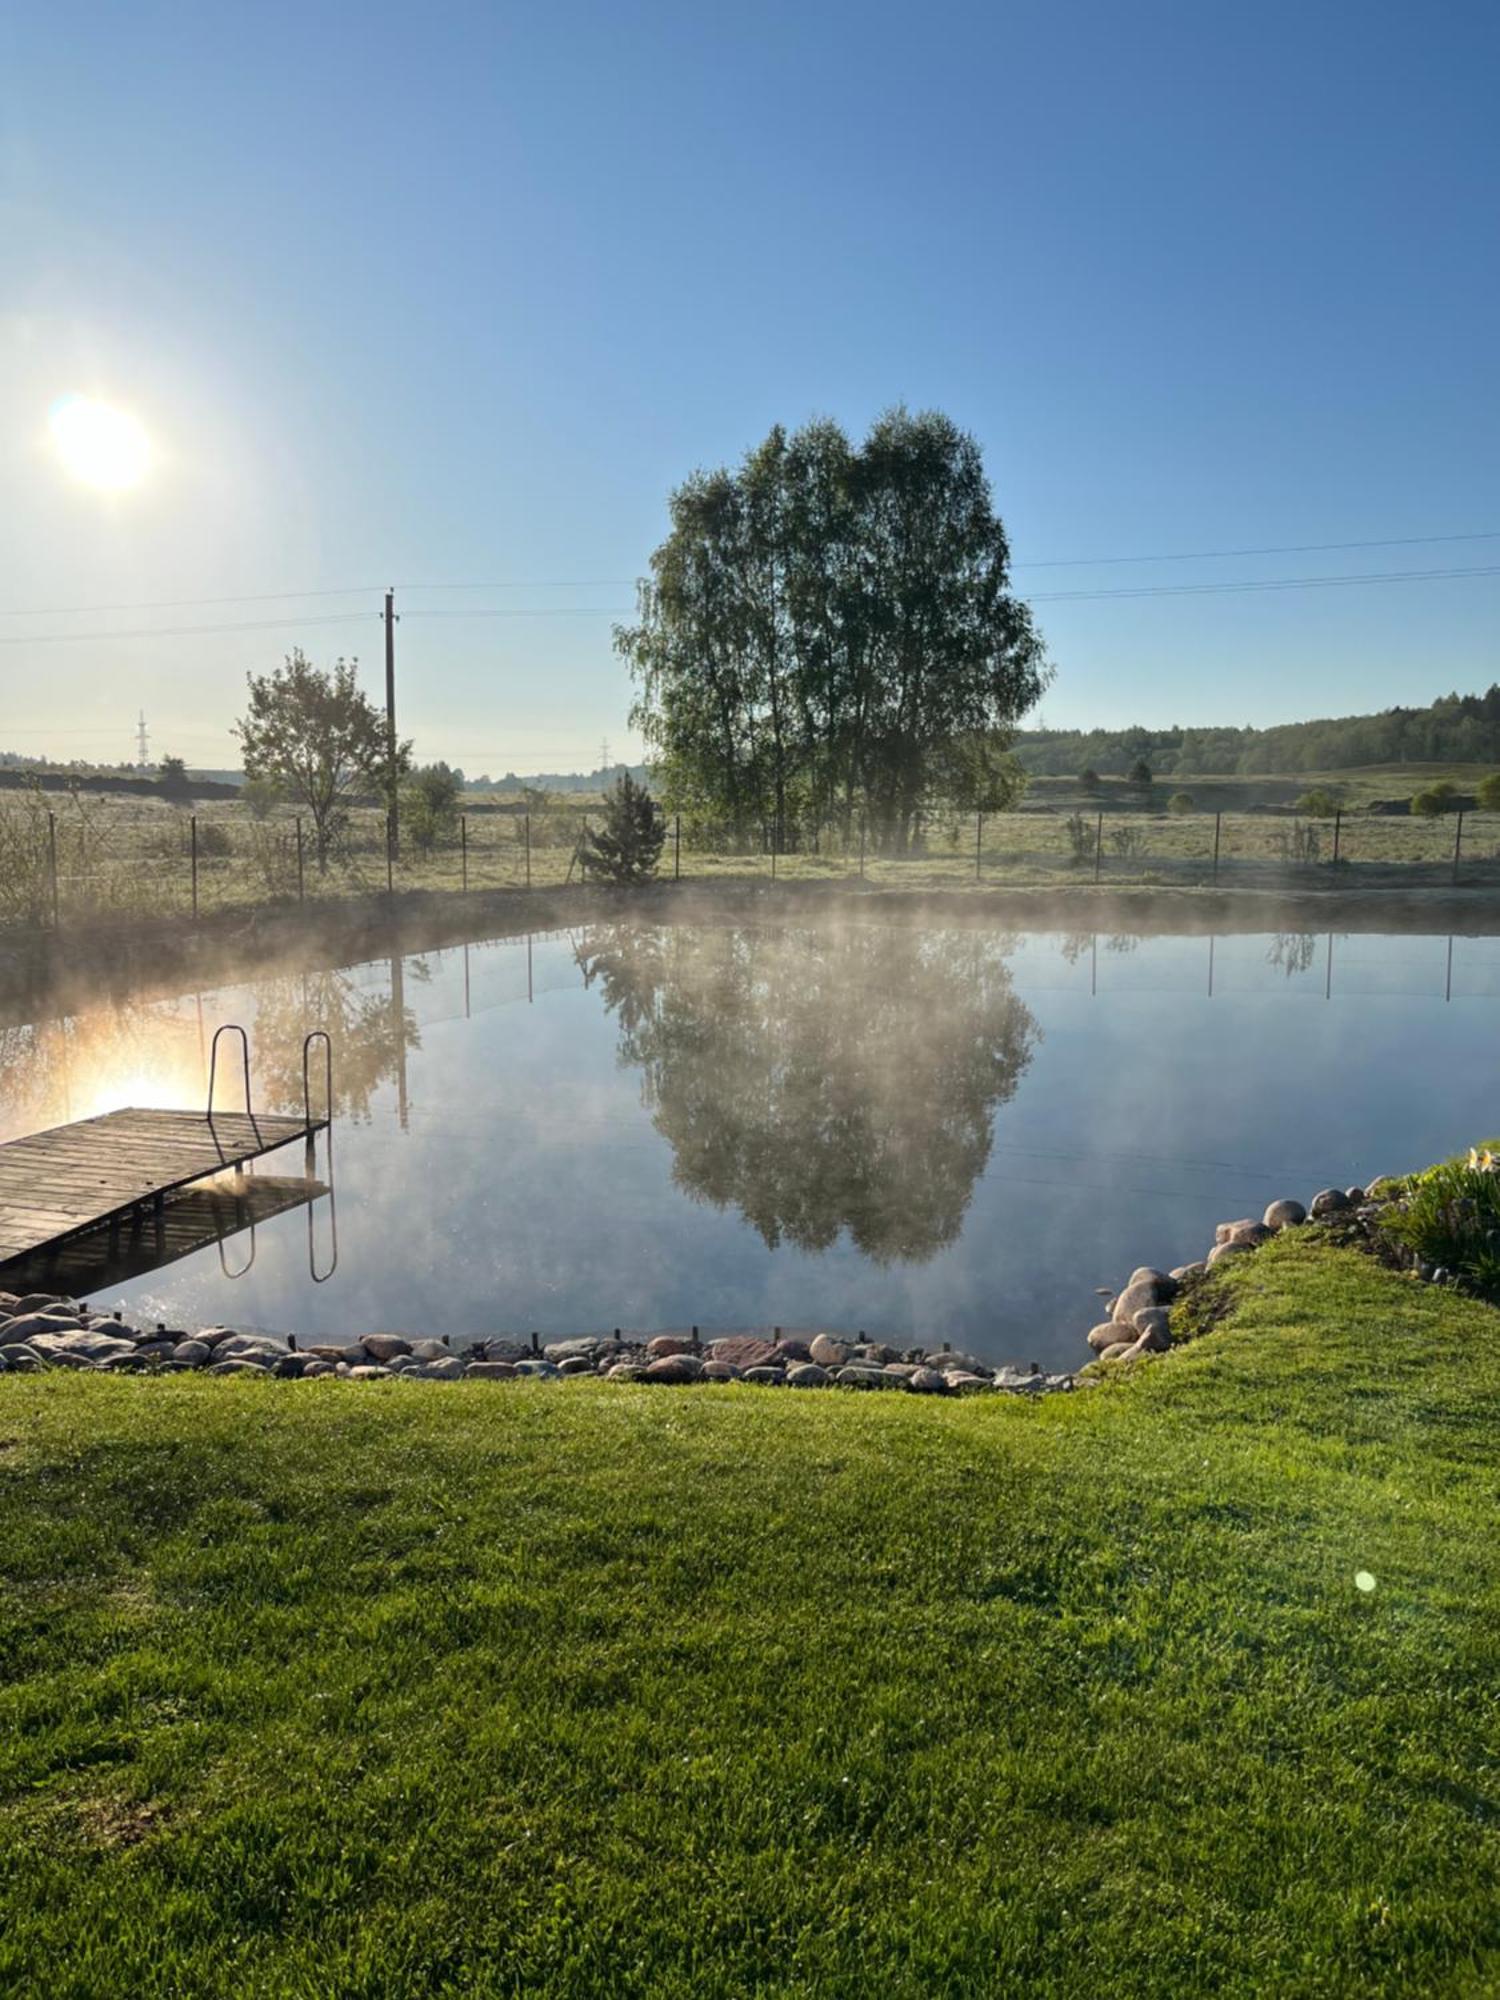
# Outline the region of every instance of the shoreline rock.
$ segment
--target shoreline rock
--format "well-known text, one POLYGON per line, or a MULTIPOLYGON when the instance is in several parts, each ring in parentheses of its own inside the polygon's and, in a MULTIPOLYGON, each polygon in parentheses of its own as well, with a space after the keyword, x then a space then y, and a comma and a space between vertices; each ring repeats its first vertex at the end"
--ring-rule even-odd
POLYGON ((1073 1390, 1073 1373, 990 1365, 950 1346, 903 1351, 885 1342, 820 1332, 807 1338, 740 1332, 700 1339, 697 1331, 628 1338, 620 1332, 522 1340, 511 1335, 429 1336, 374 1332, 341 1343, 235 1330, 219 1325, 198 1329, 138 1328, 120 1315, 95 1313, 86 1303, 48 1294, 15 1295, 0 1290, 0 1373, 32 1374, 59 1369, 169 1375, 262 1376, 281 1381, 337 1379, 355 1382, 568 1380, 581 1379, 682 1386, 742 1383, 767 1388, 823 1389, 836 1386, 928 1395, 1003 1393, 1037 1395, 1073 1390))

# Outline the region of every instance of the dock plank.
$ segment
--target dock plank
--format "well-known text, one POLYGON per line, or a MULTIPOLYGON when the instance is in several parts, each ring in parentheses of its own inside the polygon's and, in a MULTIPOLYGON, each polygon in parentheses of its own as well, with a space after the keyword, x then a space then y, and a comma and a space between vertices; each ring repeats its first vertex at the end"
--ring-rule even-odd
POLYGON ((200 1112, 131 1108, 101 1115, 11 1141, 0 1147, 0 1266, 109 1221, 324 1129, 329 1121, 268 1114, 220 1113, 210 1119, 200 1112))

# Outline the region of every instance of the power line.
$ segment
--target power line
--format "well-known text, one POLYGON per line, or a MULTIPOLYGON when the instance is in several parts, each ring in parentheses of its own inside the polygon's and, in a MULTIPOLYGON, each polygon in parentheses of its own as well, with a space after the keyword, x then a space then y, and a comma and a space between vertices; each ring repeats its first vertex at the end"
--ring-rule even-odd
MULTIPOLYGON (((1471 531, 1456 534, 1177 552, 1160 554, 1024 560, 1011 564, 1017 570, 1239 559, 1271 555, 1435 545, 1500 539, 1500 531, 1471 531)), ((319 600, 344 596, 379 595, 385 585, 364 585, 329 589, 297 590, 171 600, 141 600, 122 603, 0 611, 2 617, 95 616, 154 610, 207 608, 226 605, 319 600)), ((410 583, 395 585, 400 590, 430 593, 527 589, 632 589, 638 578, 546 578, 479 582, 410 583)), ((469 615, 432 610, 420 615, 469 615)))
POLYGON ((1312 588, 1345 587, 1366 584, 1393 584, 1500 575, 1500 565, 1481 566, 1399 572, 1338 574, 1314 577, 1232 581, 1186 585, 1164 585, 1095 589, 1033 594, 1028 601, 1033 603, 1209 594, 1246 593, 1312 588))
POLYGON ((1083 567, 1242 558, 1289 553, 1306 553, 1426 545, 1500 539, 1500 531, 1475 531, 1470 533, 1314 544, 1272 546, 1223 550, 1183 552, 1166 555, 1139 555, 1036 560, 1013 563, 1012 568, 1023 569, 1067 567, 1083 567))
POLYGON ((303 619, 292 618, 228 622, 215 624, 37 635, 6 635, 0 638, 0 644, 7 646, 185 636, 279 629, 353 622, 367 623, 378 621, 380 613, 325 614, 303 619))
POLYGON ((238 596, 207 597, 176 600, 152 600, 127 603, 64 607, 47 607, 31 610, 13 610, 0 612, 0 616, 23 617, 98 615, 154 610, 200 608, 247 603, 278 602, 330 597, 377 594, 384 586, 362 586, 349 588, 243 594, 238 596))

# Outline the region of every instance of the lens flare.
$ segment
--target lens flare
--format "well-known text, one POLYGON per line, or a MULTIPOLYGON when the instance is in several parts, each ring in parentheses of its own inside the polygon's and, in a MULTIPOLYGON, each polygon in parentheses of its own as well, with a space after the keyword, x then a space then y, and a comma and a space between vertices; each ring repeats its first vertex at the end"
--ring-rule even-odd
POLYGON ((53 442, 63 466, 74 478, 103 491, 122 491, 138 485, 150 468, 153 456, 150 441, 140 422, 129 413, 93 399, 75 394, 64 397, 52 410, 49 425, 53 442))

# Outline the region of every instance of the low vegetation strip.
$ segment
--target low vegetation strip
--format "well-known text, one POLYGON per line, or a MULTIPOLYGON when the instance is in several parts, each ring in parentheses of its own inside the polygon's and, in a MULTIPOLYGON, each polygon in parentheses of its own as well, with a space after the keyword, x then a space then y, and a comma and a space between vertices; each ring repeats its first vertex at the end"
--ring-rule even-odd
POLYGON ((1231 1307, 1219 1330, 1126 1379, 1044 1401, 660 1392, 586 1381, 567 1397, 518 1381, 500 1400, 454 1387, 184 1378, 153 1383, 81 1373, 0 1378, 0 1990, 71 1995, 695 1994, 1487 1994, 1500 1982, 1500 1551, 1492 1426, 1500 1363, 1495 1310, 1294 1230, 1215 1276, 1231 1307))

